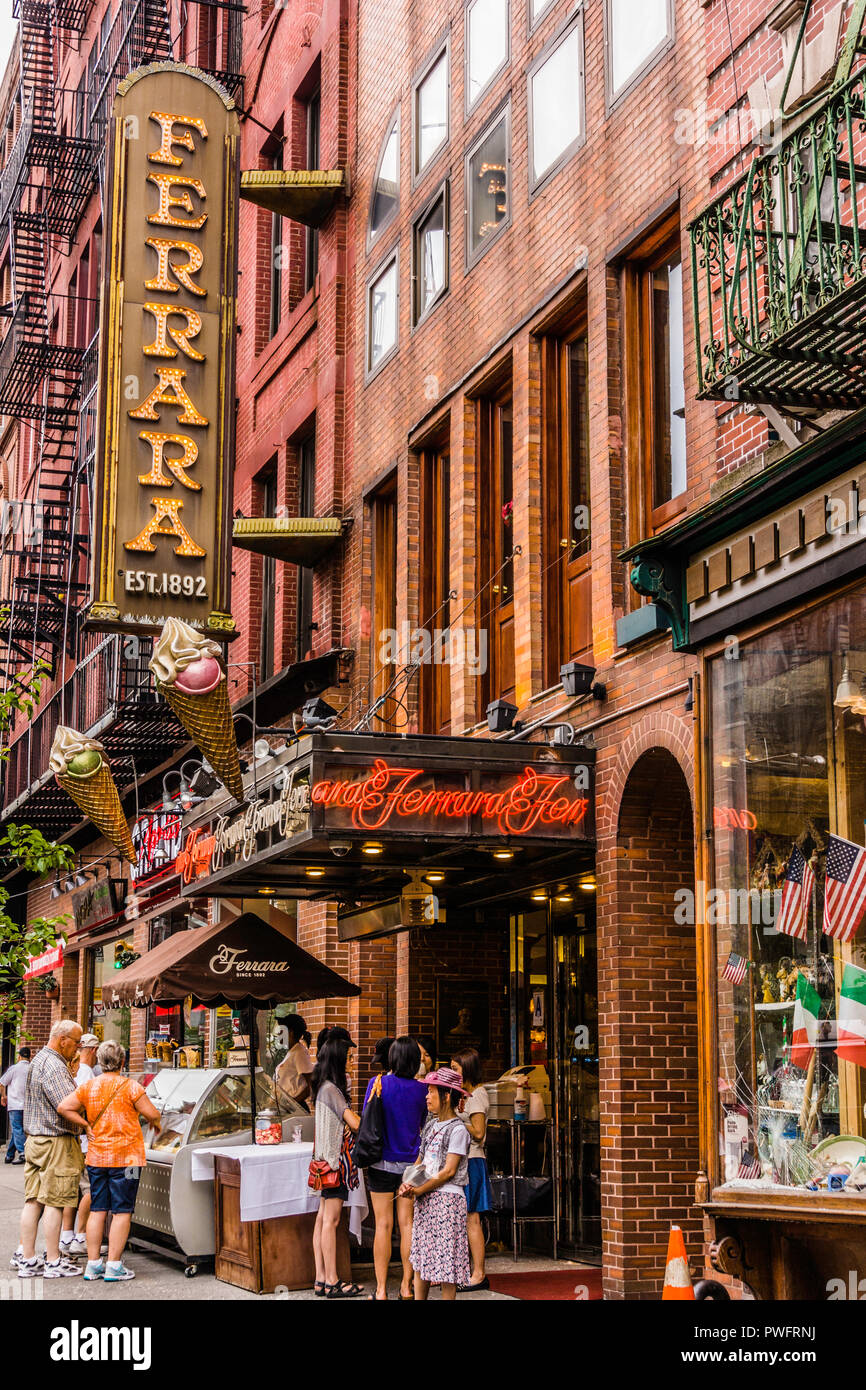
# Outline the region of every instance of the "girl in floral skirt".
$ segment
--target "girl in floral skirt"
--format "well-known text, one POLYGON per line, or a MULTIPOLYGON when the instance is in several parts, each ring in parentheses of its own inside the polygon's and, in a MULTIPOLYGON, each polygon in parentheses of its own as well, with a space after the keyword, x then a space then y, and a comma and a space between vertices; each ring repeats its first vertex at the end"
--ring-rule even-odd
POLYGON ((458 1285, 469 1283, 470 1270, 465 1189, 468 1179, 469 1132, 458 1113, 458 1108, 465 1093, 459 1073, 450 1068, 442 1067, 426 1075, 428 1120, 422 1135, 418 1162, 426 1171, 426 1179, 418 1187, 403 1183, 397 1195, 416 1197, 411 1249, 416 1300, 427 1300, 430 1283, 441 1285, 442 1300, 455 1300, 458 1285))

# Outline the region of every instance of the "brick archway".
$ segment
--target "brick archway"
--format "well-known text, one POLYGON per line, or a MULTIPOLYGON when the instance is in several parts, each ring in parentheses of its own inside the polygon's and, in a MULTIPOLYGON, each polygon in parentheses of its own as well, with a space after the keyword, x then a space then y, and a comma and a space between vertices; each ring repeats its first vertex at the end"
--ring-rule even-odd
POLYGON ((599 821, 599 997, 606 1002, 600 1022, 600 1127, 602 1154, 604 1296, 615 1299, 658 1298, 662 1283, 669 1226, 673 1222, 683 1227, 689 1255, 700 1256, 702 1241, 701 1222, 693 1206, 693 1182, 698 1169, 698 1049, 695 927, 675 923, 676 890, 694 887, 693 759, 690 726, 674 714, 652 714, 631 731, 616 755, 599 821))
POLYGON ((654 749, 666 749, 677 762, 692 796, 694 785, 694 749, 692 724, 673 712, 654 712, 646 716, 630 730, 623 744, 616 751, 616 759, 596 810, 599 844, 616 835, 623 794, 632 769, 642 755, 654 749))

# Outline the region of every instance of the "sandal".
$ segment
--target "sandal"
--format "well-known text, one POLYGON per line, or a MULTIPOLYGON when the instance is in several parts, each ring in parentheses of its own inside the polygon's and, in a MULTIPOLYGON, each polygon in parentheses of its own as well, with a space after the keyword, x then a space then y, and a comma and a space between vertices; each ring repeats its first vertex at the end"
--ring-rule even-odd
POLYGON ((316 1280, 314 1283, 314 1292, 315 1296, 320 1297, 325 1296, 327 1286, 325 1281, 320 1281, 316 1280))
POLYGON ((355 1283, 347 1285, 344 1283, 338 1283, 333 1285, 325 1285, 325 1297, 329 1299, 342 1299, 358 1297, 363 1292, 363 1288, 355 1283))

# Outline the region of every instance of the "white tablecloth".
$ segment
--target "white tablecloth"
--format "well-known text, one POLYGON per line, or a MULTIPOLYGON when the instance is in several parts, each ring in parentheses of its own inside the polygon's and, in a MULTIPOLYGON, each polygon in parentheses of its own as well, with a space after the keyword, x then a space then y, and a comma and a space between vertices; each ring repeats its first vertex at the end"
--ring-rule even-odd
MULTIPOLYGON (((309 1165, 313 1155, 313 1143, 287 1143, 276 1145, 244 1145, 192 1149, 191 1177, 193 1181, 213 1180, 215 1155, 225 1156, 239 1160, 241 1176, 240 1187, 240 1216, 242 1221, 253 1221, 316 1212, 321 1196, 308 1187, 309 1165)), ((368 1210, 364 1176, 360 1173, 358 1187, 350 1192, 348 1200, 350 1231, 360 1243, 362 1223, 368 1210)))

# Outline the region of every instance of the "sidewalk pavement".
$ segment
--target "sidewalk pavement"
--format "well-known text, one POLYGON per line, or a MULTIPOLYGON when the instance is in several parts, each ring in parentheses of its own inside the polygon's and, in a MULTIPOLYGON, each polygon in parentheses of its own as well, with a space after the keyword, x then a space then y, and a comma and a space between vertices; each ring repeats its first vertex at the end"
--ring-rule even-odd
MULTIPOLYGON (((201 1271, 193 1278, 185 1278, 182 1262, 134 1249, 128 1251, 124 1262, 137 1273, 134 1280, 105 1287, 101 1281, 85 1282, 82 1277, 46 1281, 41 1279, 27 1282, 39 1287, 32 1292, 46 1301, 131 1301, 172 1299, 176 1301, 227 1300, 277 1301, 315 1299, 312 1289, 280 1294, 254 1294, 217 1280, 211 1272, 201 1271)), ((23 1199, 23 1166, 0 1164, 0 1299, 3 1295, 2 1282, 9 1278, 19 1284, 16 1271, 9 1267, 9 1258, 17 1247, 20 1215, 23 1199)), ((510 1256, 496 1255, 487 1260, 489 1272, 563 1267, 563 1263, 541 1258, 526 1258, 516 1261, 510 1256)), ((353 1278, 371 1292, 376 1288, 372 1265, 353 1264, 353 1278)), ((506 1295, 486 1291, 470 1295, 460 1295, 459 1301, 517 1301, 506 1295)), ((391 1297, 396 1298, 398 1291, 399 1269, 392 1265, 393 1282, 388 1286, 391 1297)), ((7 1297, 15 1297, 18 1288, 9 1290, 7 1297)), ((433 1289, 430 1298, 439 1298, 438 1290, 433 1289)), ((37 1249, 43 1248, 38 1238, 37 1249)))

